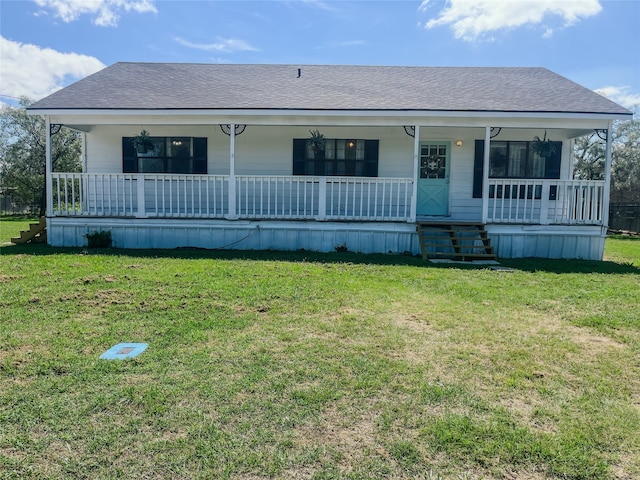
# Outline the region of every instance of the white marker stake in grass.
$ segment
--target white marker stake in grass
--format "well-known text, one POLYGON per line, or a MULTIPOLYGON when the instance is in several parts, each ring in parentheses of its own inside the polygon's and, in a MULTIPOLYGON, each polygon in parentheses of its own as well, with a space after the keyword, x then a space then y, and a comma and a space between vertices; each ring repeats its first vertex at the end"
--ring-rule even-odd
POLYGON ((113 360, 117 360, 124 359, 133 358, 145 351, 149 344, 143 343, 121 343, 112 347, 101 355, 100 355, 99 359, 113 360))

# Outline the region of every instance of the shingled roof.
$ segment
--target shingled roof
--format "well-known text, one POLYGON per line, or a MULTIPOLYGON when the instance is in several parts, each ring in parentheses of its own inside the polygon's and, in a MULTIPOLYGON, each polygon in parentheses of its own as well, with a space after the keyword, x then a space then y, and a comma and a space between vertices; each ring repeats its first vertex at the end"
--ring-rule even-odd
POLYGON ((600 95, 544 68, 348 66, 332 65, 252 65, 141 63, 117 63, 50 95, 32 105, 29 110, 114 110, 205 109, 209 110, 246 109, 269 110, 295 109, 308 110, 357 110, 487 112, 543 112, 629 115, 629 111, 600 95))

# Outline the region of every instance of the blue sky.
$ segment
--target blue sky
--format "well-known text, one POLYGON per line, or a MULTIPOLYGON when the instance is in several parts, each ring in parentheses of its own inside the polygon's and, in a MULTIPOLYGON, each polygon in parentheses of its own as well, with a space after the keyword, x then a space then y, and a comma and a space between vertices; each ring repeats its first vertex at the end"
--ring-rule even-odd
POLYGON ((543 66, 591 89, 598 90, 629 109, 640 102, 640 0, 472 0, 382 1, 292 0, 232 1, 98 0, 1 0, 0 5, 0 101, 8 105, 22 95, 37 99, 117 61, 236 63, 345 64, 450 66, 543 66))

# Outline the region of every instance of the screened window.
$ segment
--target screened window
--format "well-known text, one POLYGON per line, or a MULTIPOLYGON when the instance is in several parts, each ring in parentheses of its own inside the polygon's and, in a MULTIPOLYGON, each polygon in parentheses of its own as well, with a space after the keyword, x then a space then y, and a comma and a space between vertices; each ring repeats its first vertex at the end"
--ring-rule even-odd
MULTIPOLYGON (((491 142, 490 151, 490 165, 489 178, 559 178, 547 176, 547 168, 548 158, 542 157, 535 152, 530 147, 531 142, 525 141, 497 141, 491 142)), ((559 144, 558 149, 558 159, 561 146, 561 142, 554 142, 559 144)), ((549 171, 553 166, 549 164, 549 171)), ((484 142, 482 142, 482 148, 484 148, 484 142)))
POLYGON ((132 141, 131 137, 123 137, 122 141, 123 157, 123 173, 163 173, 186 174, 207 174, 207 139, 192 137, 151 137, 151 146, 143 151, 138 151, 132 141))
MULTIPOLYGON (((491 141, 490 146, 489 171, 489 178, 538 179, 559 179, 561 158, 562 142, 555 142, 555 153, 548 157, 542 157, 531 148, 532 141, 491 141)), ((475 147, 473 198, 478 198, 482 197, 482 184, 484 161, 484 140, 476 140, 475 147)), ((518 192, 517 195, 539 198, 539 194, 535 192, 518 192)), ((509 194, 516 195, 514 187, 514 192, 509 194)))
POLYGON ((335 176, 365 176, 374 177, 378 175, 378 154, 379 140, 349 139, 326 139, 323 149, 314 148, 308 139, 293 139, 293 175, 335 176))

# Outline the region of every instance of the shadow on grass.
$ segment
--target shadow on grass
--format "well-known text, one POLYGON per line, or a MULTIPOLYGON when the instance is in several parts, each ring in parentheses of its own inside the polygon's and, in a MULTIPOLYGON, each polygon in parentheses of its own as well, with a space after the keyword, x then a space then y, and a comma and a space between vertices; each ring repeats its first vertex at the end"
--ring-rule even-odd
POLYGON ((587 273, 610 274, 631 274, 640 275, 640 267, 634 265, 630 263, 619 263, 611 261, 577 260, 528 258, 524 259, 500 259, 501 265, 508 266, 521 271, 534 272, 539 271, 544 272, 561 274, 566 273, 587 273))
MULTIPOLYGON (((273 261, 327 263, 359 264, 410 266, 423 268, 444 269, 488 269, 489 265, 456 263, 431 263, 417 256, 394 254, 368 254, 345 252, 279 251, 227 250, 212 250, 197 248, 157 249, 121 249, 117 248, 95 249, 64 247, 51 247, 47 245, 37 244, 33 245, 13 245, 0 247, 0 255, 36 255, 40 256, 55 255, 100 255, 137 258, 207 259, 230 260, 273 261)), ((528 258, 524 259, 499 259, 500 265, 527 272, 574 273, 626 274, 640 275, 640 267, 627 263, 618 263, 610 261, 570 260, 528 258)))

